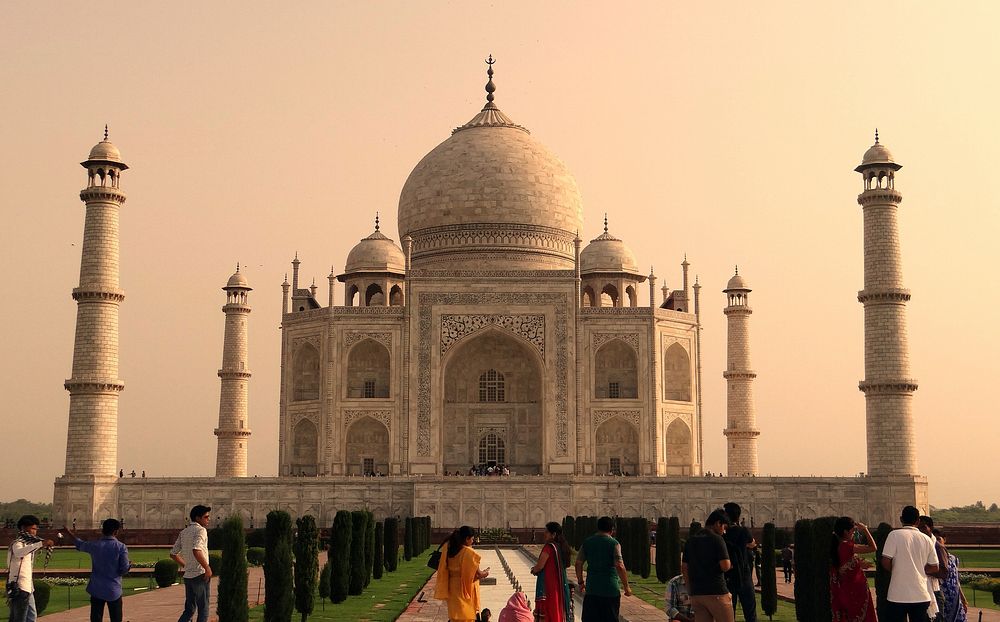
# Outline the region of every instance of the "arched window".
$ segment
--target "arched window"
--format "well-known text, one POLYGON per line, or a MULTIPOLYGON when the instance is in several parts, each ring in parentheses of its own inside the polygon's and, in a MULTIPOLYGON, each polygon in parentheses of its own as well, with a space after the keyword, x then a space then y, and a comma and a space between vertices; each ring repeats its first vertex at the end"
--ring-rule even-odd
POLYGON ((595 306, 595 296, 594 291, 589 285, 583 289, 582 294, 582 299, 581 303, 583 307, 591 307, 595 306))
POLYGON ((503 374, 499 373, 495 369, 491 369, 481 375, 479 379, 479 402, 505 402, 505 382, 503 374))
POLYGON ((664 399, 691 402, 691 372, 690 359, 686 350, 678 343, 674 343, 666 351, 664 357, 664 399))
POLYGON ((353 347, 348 355, 347 370, 348 398, 360 399, 389 398, 390 356, 388 349, 382 344, 372 339, 365 339, 353 347))
POLYGON ((602 346, 597 352, 594 359, 595 373, 594 397, 598 399, 634 399, 638 398, 637 381, 637 355, 631 347, 619 339, 615 339, 602 346))
POLYGON ((389 298, 390 302, 390 306, 403 306, 403 294, 402 290, 399 285, 395 285, 391 288, 389 298))
POLYGON ((293 401, 310 400, 319 399, 320 376, 319 354, 317 349, 312 344, 306 343, 301 346, 294 356, 293 363, 293 401))
POLYGON ((630 307, 637 307, 637 297, 635 288, 630 285, 626 288, 626 292, 628 299, 630 307))
POLYGON ((351 283, 346 290, 346 306, 351 307, 359 305, 359 291, 357 286, 351 283))
POLYGON ((376 284, 370 284, 366 290, 365 297, 365 306, 380 306, 384 305, 384 293, 381 287, 376 284))
POLYGON ((479 443, 479 464, 490 464, 497 465, 506 463, 505 446, 504 442, 497 434, 489 433, 482 437, 479 443))
POLYGON ((614 307, 618 306, 618 302, 619 294, 617 289, 613 284, 608 284, 602 289, 601 296, 601 302, 600 306, 605 307, 614 307))
POLYGON ((687 423, 680 419, 676 419, 668 426, 665 436, 665 452, 668 474, 691 475, 692 451, 691 433, 687 423))
POLYGON ((317 439, 318 435, 316 425, 304 418, 294 427, 291 466, 291 475, 295 476, 306 475, 312 476, 317 474, 318 458, 317 439))

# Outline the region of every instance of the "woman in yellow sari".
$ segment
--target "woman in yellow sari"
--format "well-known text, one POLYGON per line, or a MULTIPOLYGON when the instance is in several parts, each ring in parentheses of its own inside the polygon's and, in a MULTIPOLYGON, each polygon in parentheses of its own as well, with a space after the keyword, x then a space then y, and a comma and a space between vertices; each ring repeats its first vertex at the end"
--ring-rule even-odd
POLYGON ((437 579, 434 598, 448 601, 448 613, 450 622, 474 622, 480 607, 480 591, 479 580, 489 575, 489 568, 479 570, 480 557, 471 546, 474 538, 473 528, 463 525, 448 538, 446 555, 442 555, 437 572, 437 579))

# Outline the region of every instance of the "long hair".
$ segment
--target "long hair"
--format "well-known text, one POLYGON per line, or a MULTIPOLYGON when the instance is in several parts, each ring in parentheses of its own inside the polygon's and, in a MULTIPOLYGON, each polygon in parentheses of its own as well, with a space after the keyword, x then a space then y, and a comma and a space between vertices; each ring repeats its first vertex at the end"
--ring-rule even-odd
POLYGON ((448 539, 447 557, 451 558, 458 554, 464 545, 467 538, 474 536, 474 530, 469 526, 461 526, 460 528, 455 530, 448 539))
POLYGON ((839 555, 839 546, 845 534, 855 527, 855 521, 851 518, 846 516, 842 516, 835 521, 833 533, 831 537, 831 546, 830 550, 831 560, 831 564, 835 567, 839 566, 840 562, 839 555))
POLYGON ((570 556, 571 554, 570 547, 563 534, 561 524, 557 522, 548 522, 545 526, 546 530, 554 536, 552 542, 556 545, 563 567, 568 567, 570 563, 570 556))

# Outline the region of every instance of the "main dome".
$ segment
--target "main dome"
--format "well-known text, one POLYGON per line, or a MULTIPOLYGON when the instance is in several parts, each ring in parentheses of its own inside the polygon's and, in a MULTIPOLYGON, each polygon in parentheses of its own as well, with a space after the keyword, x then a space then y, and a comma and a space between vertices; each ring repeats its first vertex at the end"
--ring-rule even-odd
POLYGON ((492 77, 487 85, 488 101, 482 111, 424 157, 411 172, 401 191, 398 210, 399 235, 401 239, 408 235, 413 239, 412 264, 415 268, 456 267, 456 261, 478 268, 502 266, 519 269, 573 269, 574 248, 573 241, 582 225, 582 199, 575 180, 563 163, 524 128, 514 123, 495 106, 493 100, 492 77))

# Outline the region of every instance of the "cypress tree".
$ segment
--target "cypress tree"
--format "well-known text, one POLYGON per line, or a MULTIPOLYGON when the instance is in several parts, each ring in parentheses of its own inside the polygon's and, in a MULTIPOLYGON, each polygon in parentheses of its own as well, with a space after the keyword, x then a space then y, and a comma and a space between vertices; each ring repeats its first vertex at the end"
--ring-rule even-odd
POLYGON ((351 511, 352 530, 351 543, 349 553, 350 563, 348 595, 358 595, 362 593, 364 587, 365 571, 364 553, 366 516, 364 511, 360 510, 351 511))
POLYGON ((794 588, 796 619, 802 622, 812 622, 818 618, 814 611, 815 603, 809 593, 812 589, 811 582, 811 558, 812 519, 800 519, 795 523, 794 534, 795 549, 794 558, 796 576, 794 588))
POLYGON ((403 552, 404 561, 409 561, 413 555, 413 518, 408 516, 404 520, 403 552))
POLYGON ((670 551, 667 542, 667 534, 669 527, 669 520, 665 517, 659 517, 657 521, 656 538, 656 559, 655 563, 657 580, 661 583, 666 583, 671 577, 669 567, 669 557, 670 551))
POLYGON ((563 535, 566 540, 573 548, 577 548, 575 544, 575 536, 574 532, 575 524, 575 520, 573 516, 568 515, 564 517, 562 524, 563 535))
POLYGON ((886 540, 893 527, 884 522, 879 524, 873 535, 876 543, 875 564, 876 611, 879 619, 888 619, 888 613, 886 610, 887 596, 890 579, 890 572, 885 570, 880 563, 883 549, 886 540))
POLYGON ((649 578, 651 571, 650 550, 651 546, 650 542, 649 525, 647 519, 643 517, 636 518, 636 525, 638 533, 636 534, 639 575, 644 579, 649 578))
POLYGON ((692 520, 689 527, 688 534, 688 539, 689 539, 699 532, 702 528, 702 524, 696 520, 692 520))
POLYGON ((385 519, 384 548, 385 568, 387 572, 395 572, 398 566, 398 518, 391 517, 385 519))
POLYGON ((265 537, 265 560, 264 565, 265 589, 264 622, 290 622, 294 605, 292 579, 292 532, 290 515, 286 512, 274 509, 266 516, 265 537))
POLYGON ((331 534, 331 544, 329 552, 329 557, 331 565, 331 602, 336 603, 344 602, 348 594, 350 570, 350 555, 352 535, 352 520, 350 511, 342 510, 336 513, 331 534))
POLYGON ((622 553, 623 561, 627 571, 631 571, 633 567, 631 563, 631 551, 628 545, 628 522, 626 518, 622 517, 614 517, 615 531, 615 539, 619 542, 622 553))
POLYGON ((373 575, 374 579, 378 580, 382 578, 384 569, 384 541, 383 537, 384 531, 384 524, 380 521, 375 521, 374 530, 373 575))
POLYGON ((669 546, 668 567, 670 578, 681 574, 681 563, 682 551, 680 534, 681 530, 680 522, 678 517, 671 517, 668 522, 667 540, 666 544, 669 546))
POLYGON ((369 511, 365 511, 365 518, 364 556, 365 575, 364 586, 367 587, 371 581, 374 563, 375 533, 375 524, 374 515, 369 511))
POLYGON ((306 622, 308 615, 313 612, 315 599, 314 594, 317 586, 318 570, 318 530, 313 516, 307 515, 296 520, 297 532, 294 544, 294 578, 295 608, 301 615, 302 622, 306 622))
POLYGON ((774 524, 769 522, 764 525, 762 539, 762 557, 760 582, 761 588, 761 596, 760 601, 762 612, 772 619, 777 609, 777 601, 776 560, 775 556, 776 546, 776 529, 774 524))
POLYGON ((224 545, 219 576, 217 612, 220 620, 227 622, 247 622, 249 614, 247 599, 247 567, 245 537, 241 515, 236 514, 229 517, 223 524, 222 529, 225 534, 223 539, 224 545))
POLYGON ((813 521, 813 531, 811 540, 812 578, 812 595, 816 600, 816 617, 811 619, 816 622, 832 622, 832 611, 830 605, 829 570, 831 562, 830 553, 830 548, 834 525, 836 517, 827 516, 818 518, 813 521))
POLYGON ((323 567, 320 574, 318 589, 318 593, 321 603, 325 610, 325 601, 330 598, 331 578, 331 566, 329 560, 323 567))

